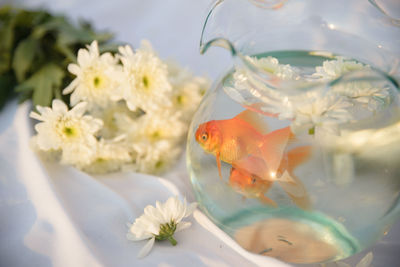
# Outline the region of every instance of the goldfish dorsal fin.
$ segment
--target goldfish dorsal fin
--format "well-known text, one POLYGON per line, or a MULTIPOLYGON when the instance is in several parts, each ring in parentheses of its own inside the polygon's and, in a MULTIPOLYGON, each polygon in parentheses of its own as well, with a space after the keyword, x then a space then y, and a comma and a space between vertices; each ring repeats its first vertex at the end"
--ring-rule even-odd
POLYGON ((264 134, 268 133, 268 127, 266 123, 263 119, 262 115, 259 114, 253 111, 248 110, 246 109, 234 117, 241 120, 242 120, 248 123, 257 130, 260 134, 264 135, 264 134))

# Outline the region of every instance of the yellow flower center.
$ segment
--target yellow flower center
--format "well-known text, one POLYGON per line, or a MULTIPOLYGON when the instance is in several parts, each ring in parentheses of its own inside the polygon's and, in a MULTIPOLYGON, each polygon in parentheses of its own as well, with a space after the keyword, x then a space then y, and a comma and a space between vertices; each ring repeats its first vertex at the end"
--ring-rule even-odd
POLYGON ((149 136, 152 141, 156 141, 160 139, 162 134, 161 133, 159 130, 157 130, 149 134, 149 136))
POLYGON ((63 118, 65 119, 60 119, 57 124, 56 128, 59 134, 59 135, 64 141, 71 140, 75 139, 80 137, 81 133, 81 129, 80 129, 79 125, 78 125, 69 119, 67 119, 63 118))
POLYGON ((64 134, 69 137, 71 137, 75 135, 76 133, 75 129, 71 127, 65 126, 63 130, 64 134))
POLYGON ((183 95, 178 95, 176 98, 176 103, 177 101, 178 105, 183 105, 186 99, 185 98, 183 95))
POLYGON ((99 78, 101 77, 95 76, 93 80, 93 83, 96 88, 99 88, 101 86, 102 80, 99 78))
POLYGON ((150 83, 148 78, 145 74, 142 78, 142 82, 145 88, 147 89, 151 86, 150 85, 149 83, 150 83))
POLYGON ((157 170, 161 169, 163 167, 164 163, 164 162, 160 160, 156 162, 155 167, 157 170))

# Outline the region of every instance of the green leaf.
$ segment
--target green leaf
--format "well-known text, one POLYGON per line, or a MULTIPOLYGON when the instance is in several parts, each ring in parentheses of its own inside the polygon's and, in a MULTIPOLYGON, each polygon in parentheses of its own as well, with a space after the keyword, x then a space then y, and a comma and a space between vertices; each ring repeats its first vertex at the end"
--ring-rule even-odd
POLYGON ((38 48, 38 45, 37 40, 31 38, 27 38, 19 43, 14 53, 14 57, 13 59, 12 66, 16 75, 18 83, 19 82, 23 82, 21 81, 25 80, 25 76, 27 72, 31 66, 36 52, 38 48))
POLYGON ((41 24, 36 26, 33 28, 32 37, 38 39, 42 38, 46 33, 53 31, 57 32, 58 31, 64 27, 63 25, 67 24, 67 23, 64 17, 60 17, 59 16, 55 17, 51 17, 47 19, 47 21, 41 24))
POLYGON ((63 55, 65 56, 68 61, 72 62, 76 62, 76 57, 73 51, 65 44, 57 42, 54 48, 63 55))
POLYGON ((5 104, 7 100, 13 96, 13 88, 15 84, 15 81, 12 74, 7 74, 5 75, 0 76, 0 110, 2 109, 5 104))
POLYGON ((0 74, 2 74, 8 72, 10 68, 11 55, 11 51, 14 38, 14 29, 16 21, 15 17, 10 17, 9 19, 3 20, 1 25, 0 26, 0 74))
POLYGON ((32 99, 34 106, 38 105, 45 106, 50 106, 51 102, 53 98, 53 94, 54 90, 62 90, 60 89, 65 72, 58 66, 53 63, 48 63, 35 73, 27 80, 16 88, 17 91, 22 92, 26 92, 33 89, 32 99))
POLYGON ((68 73, 67 68, 68 64, 76 61, 76 55, 79 49, 95 40, 99 43, 100 52, 109 51, 115 52, 117 49, 116 45, 107 45, 107 41, 112 38, 112 34, 105 32, 96 32, 90 24, 86 22, 71 23, 65 16, 55 16, 44 10, 34 10, 20 9, 9 6, 2 6, 0 10, 0 105, 5 102, 14 91, 18 94, 20 101, 32 98, 34 105, 50 105, 53 98, 60 98, 68 103, 68 97, 62 95, 62 89, 72 81, 74 76, 68 73))

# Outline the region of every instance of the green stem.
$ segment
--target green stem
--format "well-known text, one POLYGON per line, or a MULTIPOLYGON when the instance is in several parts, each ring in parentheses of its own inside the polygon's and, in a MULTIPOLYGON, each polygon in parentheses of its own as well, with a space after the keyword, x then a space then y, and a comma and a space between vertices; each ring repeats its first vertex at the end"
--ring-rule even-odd
POLYGON ((170 236, 169 238, 168 236, 168 239, 173 246, 174 246, 178 243, 177 242, 173 237, 174 236, 170 236))

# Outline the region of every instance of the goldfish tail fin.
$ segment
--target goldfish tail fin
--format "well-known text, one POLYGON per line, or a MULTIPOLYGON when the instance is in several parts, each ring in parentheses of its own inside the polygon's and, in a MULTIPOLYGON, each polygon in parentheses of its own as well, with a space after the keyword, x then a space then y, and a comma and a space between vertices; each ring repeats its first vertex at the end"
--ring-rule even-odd
POLYGON ((308 160, 311 154, 311 146, 300 146, 302 147, 297 147, 291 150, 287 153, 288 157, 288 172, 291 174, 296 167, 308 160))
POLYGON ((302 182, 294 175, 290 175, 286 170, 283 175, 278 179, 278 182, 283 189, 297 206, 305 210, 309 210, 311 207, 311 202, 308 194, 302 182))
POLYGON ((220 155, 218 152, 216 155, 216 161, 218 169, 220 179, 222 180, 221 164, 220 155))
POLYGON ((285 150, 290 139, 293 135, 289 127, 284 127, 286 128, 279 129, 269 133, 263 136, 263 143, 261 147, 261 153, 263 158, 268 165, 269 171, 272 173, 276 173, 283 159, 285 150))
POLYGON ((236 116, 234 117, 237 119, 244 121, 249 124, 262 135, 266 134, 268 131, 268 127, 264 120, 263 119, 262 115, 259 114, 253 111, 247 109, 243 111, 236 116))
POLYGON ((262 194, 260 194, 258 198, 259 198, 260 202, 262 202, 264 204, 269 205, 275 208, 278 207, 277 203, 273 200, 269 198, 262 194))

